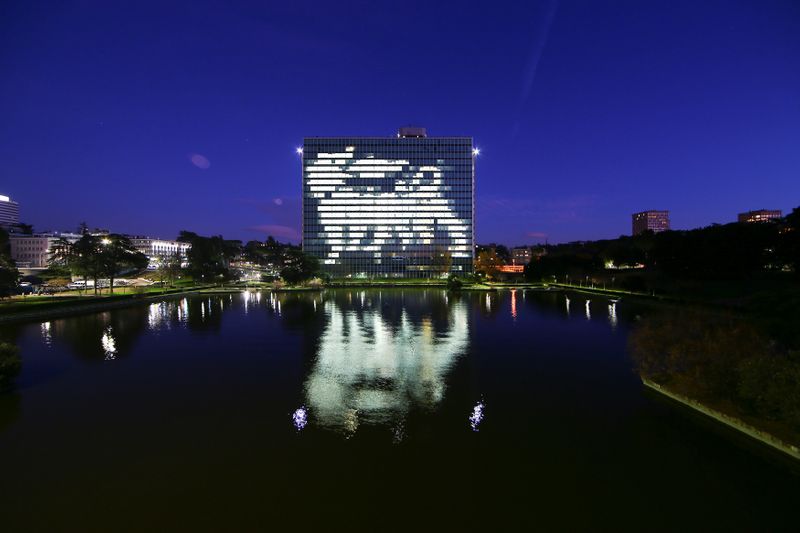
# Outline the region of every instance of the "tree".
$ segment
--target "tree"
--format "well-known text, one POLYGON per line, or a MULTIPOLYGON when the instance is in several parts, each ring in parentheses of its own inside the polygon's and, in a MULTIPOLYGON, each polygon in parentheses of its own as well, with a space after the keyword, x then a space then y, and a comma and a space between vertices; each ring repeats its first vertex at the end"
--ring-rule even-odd
POLYGON ((21 222, 14 224, 14 228, 15 226, 19 231, 19 233, 27 235, 32 235, 33 233, 33 225, 21 222))
POLYGON ((114 280, 117 275, 127 270, 140 270, 146 267, 149 261, 146 255, 138 251, 127 237, 117 234, 112 234, 101 239, 98 252, 100 256, 101 272, 109 278, 109 292, 113 293, 114 280))
POLYGON ((493 279, 497 274, 502 263, 496 252, 492 249, 488 249, 480 252, 475 262, 475 271, 484 275, 489 279, 493 279))
POLYGON ((433 271, 443 275, 449 273, 452 266, 452 254, 446 247, 438 246, 432 252, 431 260, 433 271))
POLYGON ((19 276, 19 272, 10 254, 10 243, 8 233, 0 227, 0 297, 10 295, 16 287, 19 276))
POLYGON ((18 348, 12 344, 2 342, 0 345, 0 390, 6 389, 11 383, 14 378, 21 371, 21 359, 18 352, 18 348))
POLYGON ((182 255, 177 251, 176 254, 165 257, 161 262, 156 272, 159 279, 162 283, 168 282, 170 286, 174 286, 174 280, 179 276, 182 269, 182 255))
POLYGON ((177 239, 181 242, 191 243, 191 247, 187 253, 187 257, 189 264, 188 270, 196 280, 207 280, 228 279, 232 277, 230 269, 230 261, 240 254, 242 249, 241 241, 235 240, 226 240, 221 236, 205 237, 183 230, 177 239))
POLYGON ((285 252, 284 268, 280 272, 281 276, 287 283, 296 284, 311 278, 319 271, 319 262, 316 257, 305 253, 301 250, 297 248, 291 248, 285 252))

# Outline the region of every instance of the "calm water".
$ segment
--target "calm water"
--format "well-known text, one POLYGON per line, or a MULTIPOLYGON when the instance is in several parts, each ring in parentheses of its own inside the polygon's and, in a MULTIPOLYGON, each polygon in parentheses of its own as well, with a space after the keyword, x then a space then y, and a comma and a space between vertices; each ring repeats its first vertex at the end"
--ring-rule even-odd
POLYGON ((15 392, 0 396, 0 528, 14 530, 266 530, 276 525, 309 528, 321 524, 376 530, 405 525, 421 530, 486 524, 498 529, 715 530, 796 530, 800 513, 800 476, 791 465, 730 432, 644 391, 626 354, 626 335, 635 316, 647 311, 594 296, 587 308, 586 296, 515 291, 454 295, 438 290, 336 290, 318 294, 247 293, 183 299, 0 329, 0 336, 20 345, 24 366, 15 392))

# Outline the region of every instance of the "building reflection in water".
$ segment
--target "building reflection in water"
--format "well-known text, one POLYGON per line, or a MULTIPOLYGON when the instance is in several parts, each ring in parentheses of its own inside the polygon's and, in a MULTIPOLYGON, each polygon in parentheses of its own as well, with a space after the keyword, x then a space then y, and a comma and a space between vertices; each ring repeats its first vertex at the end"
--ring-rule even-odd
POLYGON ((378 424, 391 426, 394 440, 402 440, 405 433, 403 419, 412 408, 432 408, 444 397, 446 374, 468 345, 468 310, 463 302, 451 302, 433 310, 438 328, 434 328, 434 319, 430 316, 431 308, 422 307, 422 316, 410 316, 410 307, 382 304, 380 295, 368 296, 363 292, 355 299, 362 304, 357 308, 347 303, 353 300, 349 293, 342 306, 332 300, 325 300, 322 306, 326 317, 315 358, 305 383, 306 402, 310 417, 321 426, 341 431, 349 436, 355 433, 362 424, 378 424), (441 327, 440 310, 446 313, 446 327, 441 327))

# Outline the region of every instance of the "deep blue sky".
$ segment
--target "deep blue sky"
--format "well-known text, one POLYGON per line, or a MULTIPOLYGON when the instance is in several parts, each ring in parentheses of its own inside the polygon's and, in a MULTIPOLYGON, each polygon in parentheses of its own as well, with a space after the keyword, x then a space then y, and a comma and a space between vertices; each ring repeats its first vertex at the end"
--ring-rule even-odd
POLYGON ((294 150, 306 135, 392 135, 401 124, 425 125, 431 135, 472 135, 482 152, 477 165, 478 240, 515 244, 615 237, 630 231, 630 213, 647 208, 670 209, 674 228, 689 228, 734 220, 737 212, 762 207, 788 210, 800 204, 800 5, 798 1, 629 0, 552 0, 508 2, 335 2, 297 2, 0 2, 0 192, 20 201, 23 220, 40 229, 70 229, 82 221, 114 231, 174 237, 181 228, 233 238, 296 237, 299 226, 300 167, 294 150))

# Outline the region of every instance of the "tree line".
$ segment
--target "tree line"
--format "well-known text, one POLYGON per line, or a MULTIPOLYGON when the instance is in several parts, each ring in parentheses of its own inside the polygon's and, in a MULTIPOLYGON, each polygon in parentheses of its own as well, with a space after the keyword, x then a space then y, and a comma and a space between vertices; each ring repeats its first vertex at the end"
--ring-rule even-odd
POLYGON ((119 234, 97 235, 85 233, 77 241, 73 242, 64 238, 57 240, 51 248, 50 270, 52 274, 62 272, 83 278, 86 283, 90 278, 94 283, 94 293, 98 294, 100 279, 109 279, 109 292, 113 293, 115 279, 126 272, 142 270, 149 264, 149 258, 135 248, 128 237, 119 234))
MULTIPOLYGON (((739 222, 721 225, 717 224, 702 228, 685 231, 646 232, 636 236, 622 236, 616 239, 543 246, 547 253, 526 266, 525 275, 530 280, 547 280, 556 277, 560 282, 569 276, 572 280, 605 272, 608 266, 626 268, 638 267, 647 272, 656 272, 674 279, 701 280, 739 280, 766 273, 791 272, 800 276, 800 208, 795 208, 789 215, 779 220, 755 223, 739 222)), ((633 288, 644 288, 642 280, 638 280, 633 288)))

